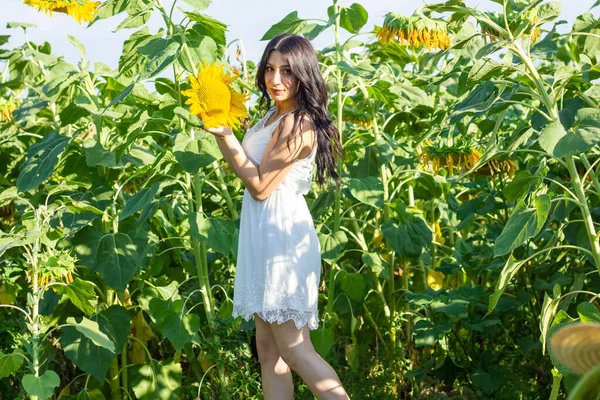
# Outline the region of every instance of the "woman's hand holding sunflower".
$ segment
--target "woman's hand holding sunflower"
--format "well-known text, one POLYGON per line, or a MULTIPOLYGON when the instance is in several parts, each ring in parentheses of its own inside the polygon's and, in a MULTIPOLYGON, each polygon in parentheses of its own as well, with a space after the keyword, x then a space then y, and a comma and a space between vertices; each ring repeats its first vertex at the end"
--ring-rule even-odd
POLYGON ((233 133, 230 127, 221 125, 222 126, 216 127, 210 127, 206 128, 206 131, 222 139, 224 139, 226 136, 233 135, 233 133))

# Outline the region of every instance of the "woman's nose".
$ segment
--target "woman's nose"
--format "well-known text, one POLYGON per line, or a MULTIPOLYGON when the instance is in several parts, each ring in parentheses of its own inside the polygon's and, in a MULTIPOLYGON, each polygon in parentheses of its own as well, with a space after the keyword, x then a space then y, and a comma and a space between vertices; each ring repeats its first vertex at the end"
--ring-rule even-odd
POLYGON ((275 70, 273 74, 273 78, 272 79, 273 83, 280 83, 281 79, 281 76, 278 70, 275 70))

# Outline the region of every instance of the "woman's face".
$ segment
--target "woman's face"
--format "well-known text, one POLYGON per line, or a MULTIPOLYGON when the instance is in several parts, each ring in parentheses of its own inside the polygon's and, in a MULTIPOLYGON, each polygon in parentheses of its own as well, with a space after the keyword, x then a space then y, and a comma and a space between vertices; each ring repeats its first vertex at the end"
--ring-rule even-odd
POLYGON ((299 83, 298 79, 294 76, 286 59, 282 53, 274 49, 270 54, 267 60, 264 76, 267 89, 270 96, 276 103, 290 101, 295 101, 295 98, 299 83))

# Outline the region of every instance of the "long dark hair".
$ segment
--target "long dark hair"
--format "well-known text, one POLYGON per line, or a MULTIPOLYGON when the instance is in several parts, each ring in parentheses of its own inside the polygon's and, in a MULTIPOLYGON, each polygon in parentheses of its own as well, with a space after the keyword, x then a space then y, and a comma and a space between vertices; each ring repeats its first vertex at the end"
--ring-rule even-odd
POLYGON ((286 33, 273 38, 267 45, 260 61, 256 76, 256 84, 262 94, 259 104, 261 107, 265 102, 267 110, 271 105, 271 99, 268 93, 264 77, 267 61, 272 51, 276 50, 282 53, 286 59, 294 76, 299 80, 299 87, 296 94, 296 102, 297 108, 294 112, 294 125, 289 139, 290 141, 297 132, 298 123, 306 116, 313 121, 317 143, 317 180, 320 185, 324 185, 326 175, 333 179, 338 185, 340 179, 336 170, 336 156, 341 156, 343 152, 340 142, 339 133, 328 112, 328 92, 323 78, 320 71, 316 53, 310 42, 302 36, 286 33))

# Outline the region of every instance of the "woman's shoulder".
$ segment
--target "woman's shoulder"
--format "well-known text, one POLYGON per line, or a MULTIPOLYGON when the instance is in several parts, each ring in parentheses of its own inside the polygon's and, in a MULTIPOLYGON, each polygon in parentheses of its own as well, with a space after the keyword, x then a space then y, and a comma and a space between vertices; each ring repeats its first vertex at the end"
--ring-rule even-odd
POLYGON ((283 117, 283 122, 293 124, 297 117, 298 115, 298 123, 304 125, 308 122, 312 129, 313 119, 308 113, 300 113, 296 110, 289 113, 283 117))
POLYGON ((299 133, 303 135, 307 134, 312 135, 315 131, 315 127, 313 119, 308 113, 303 113, 299 115, 296 126, 294 126, 296 119, 296 113, 291 113, 284 117, 282 122, 284 129, 288 129, 291 134, 293 129, 294 133, 299 133))
POLYGON ((310 116, 306 114, 300 115, 298 122, 296 124, 296 117, 295 113, 291 113, 284 116, 280 122, 279 139, 284 141, 287 143, 288 139, 293 138, 292 142, 301 147, 305 142, 312 143, 314 135, 316 134, 315 129, 310 116))

